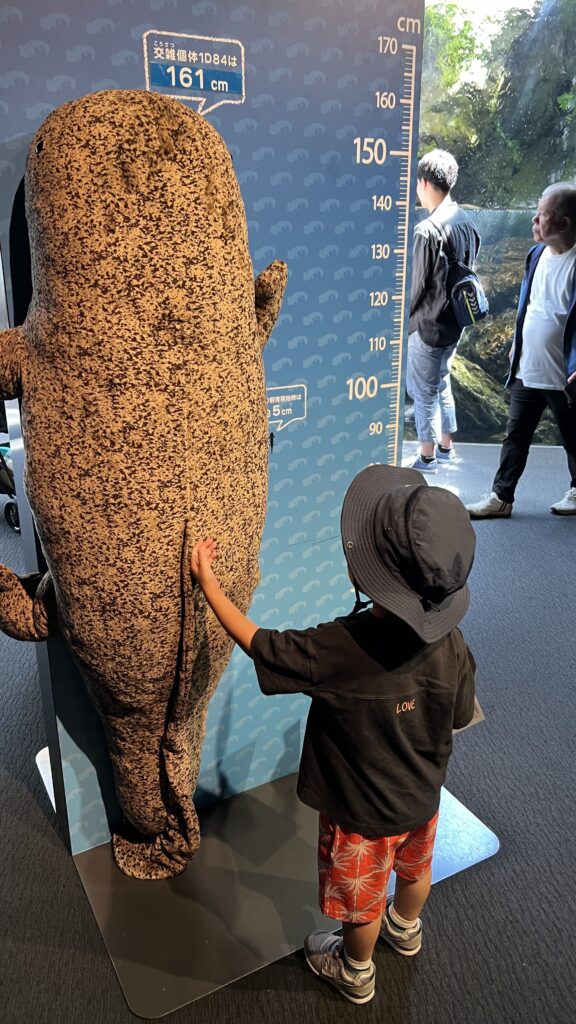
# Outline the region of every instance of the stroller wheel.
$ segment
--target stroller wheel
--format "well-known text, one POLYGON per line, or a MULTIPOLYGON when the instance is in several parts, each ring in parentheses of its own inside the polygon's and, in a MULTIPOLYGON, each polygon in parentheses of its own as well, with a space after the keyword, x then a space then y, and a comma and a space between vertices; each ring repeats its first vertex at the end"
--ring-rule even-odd
POLYGON ((20 526, 18 510, 16 502, 10 501, 4 505, 4 513, 6 521, 10 527, 15 532, 20 533, 20 526))

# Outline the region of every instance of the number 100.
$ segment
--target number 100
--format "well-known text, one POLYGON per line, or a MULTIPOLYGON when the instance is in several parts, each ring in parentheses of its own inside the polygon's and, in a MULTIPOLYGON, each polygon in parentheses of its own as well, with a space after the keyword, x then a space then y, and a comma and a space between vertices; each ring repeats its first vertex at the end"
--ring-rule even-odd
POLYGON ((373 375, 367 378, 360 376, 356 378, 349 378, 346 382, 348 389, 348 399, 351 400, 355 399, 360 400, 367 398, 373 398, 378 394, 379 386, 377 377, 373 375))

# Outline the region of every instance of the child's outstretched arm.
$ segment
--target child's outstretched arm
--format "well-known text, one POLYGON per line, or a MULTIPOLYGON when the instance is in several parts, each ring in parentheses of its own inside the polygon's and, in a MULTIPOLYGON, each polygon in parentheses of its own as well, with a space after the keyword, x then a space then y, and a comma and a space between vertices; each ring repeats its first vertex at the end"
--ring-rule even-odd
POLYGON ((200 586, 208 603, 221 624, 226 631, 249 656, 252 640, 259 627, 249 620, 220 589, 219 583, 212 569, 212 563, 217 554, 216 545, 210 538, 196 542, 191 553, 191 569, 194 577, 200 586))

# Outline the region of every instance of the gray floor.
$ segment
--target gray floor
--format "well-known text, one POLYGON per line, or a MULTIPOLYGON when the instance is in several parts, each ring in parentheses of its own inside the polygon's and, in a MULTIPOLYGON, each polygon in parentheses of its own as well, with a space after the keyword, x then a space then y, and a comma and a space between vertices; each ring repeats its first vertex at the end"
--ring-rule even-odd
MULTIPOLYGON (((436 886, 425 914, 425 941, 420 956, 404 960, 385 948, 377 951, 378 990, 373 1002, 362 1008, 352 1007, 309 974, 298 952, 169 1016, 172 1024, 228 1024, 233 1021, 276 1022, 358 1020, 407 1024, 572 1024, 576 973, 572 952, 576 898, 573 869, 576 852, 573 692, 573 576, 576 517, 552 517, 547 507, 568 488, 563 451, 535 448, 520 486, 512 520, 477 523, 478 551, 471 581, 472 603, 462 627, 478 662, 478 691, 487 722, 458 736, 448 778, 448 789, 501 838, 499 855, 436 886)), ((0 985, 1 1019, 8 1024, 121 1024, 134 1020, 125 1003, 76 872, 55 831, 53 815, 35 768, 34 755, 45 742, 32 648, 0 637, 0 985)), ((470 500, 489 489, 499 449, 461 446, 462 462, 430 479, 470 500)), ((0 560, 19 568, 19 542, 0 519, 0 560)))

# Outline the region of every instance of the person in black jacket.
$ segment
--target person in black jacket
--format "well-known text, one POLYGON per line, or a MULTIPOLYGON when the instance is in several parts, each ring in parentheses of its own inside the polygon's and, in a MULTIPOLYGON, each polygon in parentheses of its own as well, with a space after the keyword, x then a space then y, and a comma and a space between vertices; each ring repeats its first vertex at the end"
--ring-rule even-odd
POLYGON ((420 203, 431 215, 416 226, 413 253, 406 385, 408 393, 413 400, 416 431, 421 450, 412 467, 422 472, 436 473, 439 466, 456 460, 451 438, 457 428, 455 406, 451 388, 450 371, 461 332, 449 302, 446 289, 449 255, 473 268, 480 246, 480 237, 476 228, 467 215, 451 197, 451 189, 457 180, 458 164, 450 153, 437 149, 426 154, 419 162, 417 170, 417 193, 420 203), (440 436, 438 436, 438 417, 440 421, 440 436))
POLYGON ((468 606, 467 580, 474 557, 475 535, 461 500, 443 488, 429 487, 420 472, 383 465, 371 465, 356 476, 345 495, 340 529, 349 575, 357 590, 369 596, 373 607, 313 628, 281 631, 258 628, 223 593, 211 567, 217 549, 214 540, 198 541, 192 552, 192 572, 221 625, 253 660, 259 684, 265 694, 304 693, 312 698, 299 771, 298 794, 303 802, 321 812, 318 853, 321 911, 342 923, 343 937, 316 930, 305 938, 305 954, 310 968, 352 1002, 367 1003, 375 993, 374 947, 379 936, 404 956, 412 956, 421 949, 422 927, 419 915, 430 891, 432 855, 442 786, 452 748, 452 730, 468 725, 474 714, 474 661, 457 626, 468 606), (387 886, 392 867, 397 874, 393 902, 387 904, 387 886))

